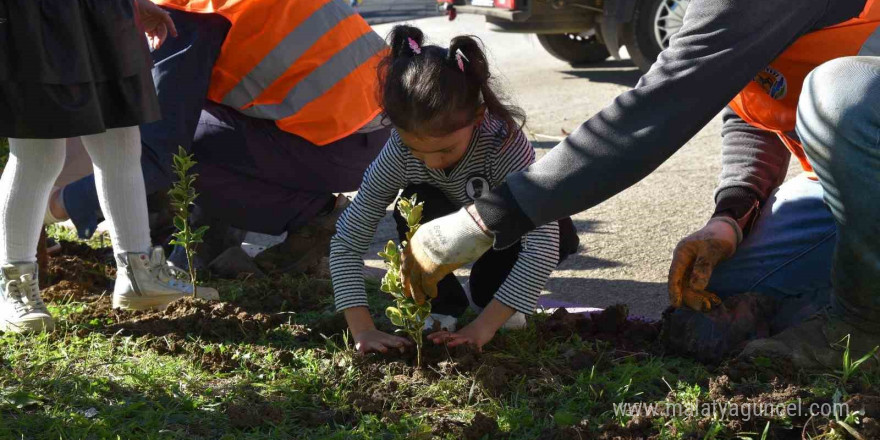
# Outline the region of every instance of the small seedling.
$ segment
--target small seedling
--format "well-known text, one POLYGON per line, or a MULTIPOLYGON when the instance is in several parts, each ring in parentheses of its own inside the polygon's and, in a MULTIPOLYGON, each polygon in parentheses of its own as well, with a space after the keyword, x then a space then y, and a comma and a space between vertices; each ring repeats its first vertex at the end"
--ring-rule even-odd
POLYGON ((173 170, 178 177, 169 193, 174 214, 173 224, 177 230, 169 244, 181 246, 185 252, 189 271, 190 281, 193 287, 193 296, 196 296, 197 272, 193 264, 193 259, 196 253, 196 246, 203 242, 203 238, 209 226, 202 226, 193 230, 188 221, 190 207, 198 196, 194 186, 196 179, 198 175, 188 172, 196 164, 191 155, 179 146, 179 152, 173 156, 173 170))
POLYGON ((850 345, 850 335, 847 335, 839 341, 838 344, 844 344, 844 350, 842 360, 842 369, 840 372, 840 380, 842 385, 846 385, 862 364, 869 360, 880 350, 880 346, 877 346, 860 358, 856 360, 852 360, 850 345))
POLYGON ((430 301, 425 301, 420 305, 404 290, 401 269, 403 250, 420 225, 423 207, 423 203, 417 203, 417 198, 415 194, 410 198, 401 198, 398 202, 397 207, 402 217, 406 219, 409 230, 406 235, 406 240, 398 246, 391 240, 386 245, 384 251, 378 254, 385 260, 388 269, 381 282, 381 290, 392 295, 396 305, 386 308, 386 315, 396 327, 401 327, 395 332, 403 333, 412 338, 416 346, 416 367, 421 368, 421 355, 423 343, 422 330, 431 311, 430 301))

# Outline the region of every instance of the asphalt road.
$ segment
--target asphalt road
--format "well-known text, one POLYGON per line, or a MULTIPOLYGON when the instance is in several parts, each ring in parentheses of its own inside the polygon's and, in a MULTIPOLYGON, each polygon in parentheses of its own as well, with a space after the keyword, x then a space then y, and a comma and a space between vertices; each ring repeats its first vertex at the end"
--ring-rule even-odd
POLYGON ((437 16, 439 15, 435 0, 363 0, 359 7, 359 11, 366 21, 372 25, 437 16))

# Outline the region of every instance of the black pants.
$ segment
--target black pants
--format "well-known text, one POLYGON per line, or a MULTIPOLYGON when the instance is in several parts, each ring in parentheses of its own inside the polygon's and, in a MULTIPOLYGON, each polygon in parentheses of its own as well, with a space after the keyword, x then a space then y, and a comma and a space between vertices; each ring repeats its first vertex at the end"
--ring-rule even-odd
MULTIPOLYGON (((505 280, 515 264, 521 249, 521 243, 516 244, 504 250, 490 249, 474 263, 470 273, 469 286, 472 299, 478 307, 486 307, 505 280)), ((416 193, 419 201, 424 203, 422 218, 422 224, 456 211, 461 208, 449 200, 439 189, 427 184, 410 185, 403 190, 402 197, 410 197, 416 193)), ((467 297, 460 283, 454 274, 449 274, 438 283, 438 296, 432 302, 432 313, 456 316, 462 315, 469 305, 467 297)), ((567 217, 559 220, 560 238, 560 263, 569 255, 577 251, 579 240, 572 220, 567 217)), ((394 214, 399 240, 404 240, 409 227, 395 208, 394 214)))

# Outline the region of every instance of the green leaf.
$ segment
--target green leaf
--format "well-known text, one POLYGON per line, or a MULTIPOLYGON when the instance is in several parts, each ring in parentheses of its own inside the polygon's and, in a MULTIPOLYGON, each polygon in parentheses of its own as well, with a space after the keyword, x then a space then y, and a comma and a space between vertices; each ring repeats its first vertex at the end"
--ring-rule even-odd
POLYGON ((404 325, 404 320, 402 312, 398 308, 392 307, 387 307, 386 310, 386 315, 394 325, 399 327, 404 325))
POLYGON ((385 247, 385 248, 384 252, 388 255, 393 257, 394 256, 398 254, 399 254, 398 248, 392 240, 389 240, 385 247))
POLYGON ((425 304, 429 306, 425 307, 420 307, 418 311, 418 316, 419 320, 423 322, 427 319, 430 314, 431 310, 430 309, 430 302, 426 301, 425 304))
POLYGON ((567 411, 563 410, 558 410, 553 416, 554 420, 558 426, 563 427, 572 426, 576 424, 579 420, 577 415, 567 411))
POLYGON ((5 400, 19 409, 22 409, 36 405, 43 405, 43 401, 42 397, 32 393, 21 390, 18 390, 4 396, 4 400, 5 400))
POLYGON ((380 290, 386 293, 393 294, 393 292, 390 284, 383 280, 382 284, 381 282, 380 290))
POLYGON ((180 231, 185 230, 187 226, 185 221, 183 218, 179 217, 174 217, 173 222, 174 227, 180 231))
POLYGON ((759 357, 754 358, 752 362, 757 366, 764 368, 768 368, 772 366, 773 364, 772 360, 769 358, 761 356, 757 356, 759 357))
POLYGON ((419 204, 413 208, 408 218, 408 227, 412 228, 416 227, 420 223, 422 215, 423 208, 423 204, 419 204))

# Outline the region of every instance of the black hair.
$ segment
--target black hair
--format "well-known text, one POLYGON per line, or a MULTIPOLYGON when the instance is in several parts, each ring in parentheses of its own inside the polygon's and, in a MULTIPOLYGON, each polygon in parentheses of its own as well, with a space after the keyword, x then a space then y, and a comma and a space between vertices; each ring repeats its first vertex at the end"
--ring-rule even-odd
POLYGON ((394 26, 389 36, 391 51, 379 65, 380 100, 386 116, 395 127, 428 136, 441 136, 471 124, 482 106, 494 117, 505 123, 507 135, 505 144, 515 136, 525 123, 524 113, 520 108, 506 104, 499 95, 480 41, 473 36, 459 36, 452 39, 448 48, 432 45, 424 46, 424 36, 420 28, 404 25, 394 26), (464 69, 459 68, 457 56, 460 50, 464 69))

